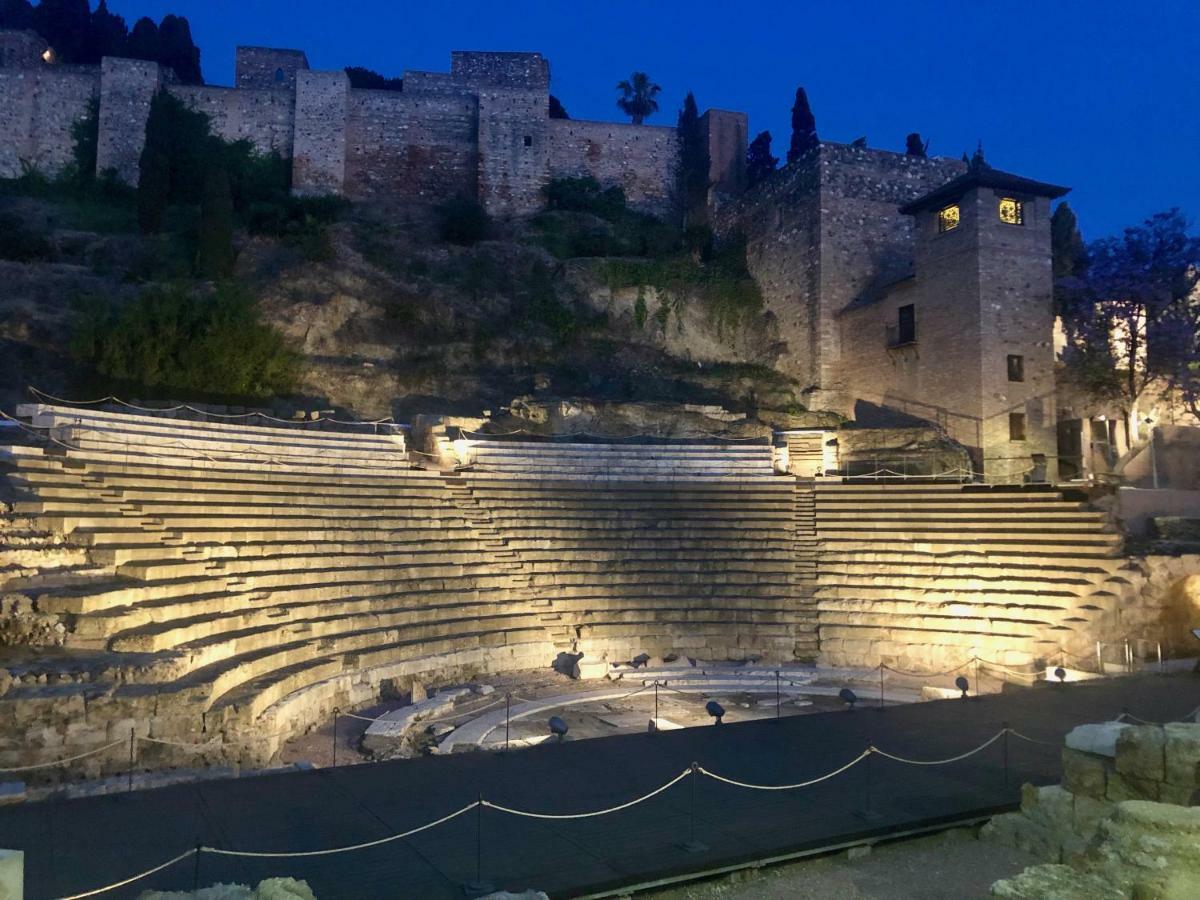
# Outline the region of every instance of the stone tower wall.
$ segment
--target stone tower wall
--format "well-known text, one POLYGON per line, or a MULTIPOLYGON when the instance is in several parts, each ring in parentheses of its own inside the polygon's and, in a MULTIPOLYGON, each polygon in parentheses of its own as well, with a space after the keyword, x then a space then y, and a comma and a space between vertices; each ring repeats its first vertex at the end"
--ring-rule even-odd
POLYGON ((23 69, 36 68, 45 64, 42 55, 47 48, 47 43, 36 32, 28 30, 0 30, 0 69, 10 68, 23 69))
POLYGON ((479 200, 492 215, 524 214, 536 211, 543 205, 542 189, 549 179, 548 88, 529 88, 479 88, 478 144, 479 148, 479 200))
POLYGON ((140 156, 145 143, 145 127, 152 101, 162 82, 161 69, 155 62, 107 57, 101 63, 99 131, 97 158, 97 172, 113 170, 119 179, 130 184, 137 184, 140 156))
POLYGON ((701 117, 701 126, 707 137, 710 166, 710 190, 716 193, 734 196, 740 195, 746 189, 746 158, 748 142, 748 116, 744 113, 724 110, 710 109, 701 117))
POLYGON ((300 71, 297 75, 295 129, 293 156, 293 190, 300 195, 316 195, 343 192, 346 173, 346 138, 350 88, 348 78, 344 72, 300 71))
POLYGON ((277 89, 295 90, 298 72, 310 69, 304 51, 255 47, 238 47, 236 51, 235 76, 236 87, 240 89, 277 89))
POLYGON ((24 166, 32 166, 47 174, 55 174, 72 161, 73 140, 71 130, 75 122, 87 115, 89 102, 99 93, 100 83, 97 70, 88 68, 73 68, 40 65, 26 70, 0 68, 0 178, 20 177, 24 166))

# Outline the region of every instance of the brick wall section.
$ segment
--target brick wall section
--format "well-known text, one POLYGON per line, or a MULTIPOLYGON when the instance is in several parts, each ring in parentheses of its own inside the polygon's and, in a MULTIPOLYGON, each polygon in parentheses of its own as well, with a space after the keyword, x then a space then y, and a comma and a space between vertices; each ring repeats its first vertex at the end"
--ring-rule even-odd
POLYGON ((171 85, 168 90, 190 107, 206 114, 210 119, 214 133, 228 141, 249 140, 258 151, 265 153, 276 151, 286 158, 291 155, 294 138, 295 118, 295 95, 292 91, 272 89, 236 89, 207 86, 171 85))
POLYGON ((542 189, 549 179, 548 94, 546 88, 480 88, 478 142, 479 148, 479 200, 492 215, 526 214, 540 209, 544 202, 542 189))
POLYGON ((346 128, 349 105, 349 80, 344 72, 324 72, 302 71, 297 73, 295 137, 293 153, 293 190, 300 195, 342 194, 346 173, 346 128))
POLYGON ((88 103, 99 91, 98 73, 93 69, 40 66, 34 69, 0 69, 0 177, 9 178, 21 175, 23 164, 32 165, 45 174, 54 175, 72 161, 73 141, 71 131, 73 124, 86 115, 88 103))
POLYGON ((101 66, 99 133, 97 157, 97 169, 100 173, 112 168, 121 180, 129 184, 137 184, 140 156, 145 142, 145 125, 149 115, 152 100, 162 81, 160 67, 154 62, 106 57, 101 66))
POLYGON ((661 212, 669 205, 678 153, 675 128, 573 120, 548 120, 550 178, 590 176, 605 185, 620 185, 625 191, 628 202, 638 209, 661 212))
POLYGON ((475 196, 478 166, 476 149, 477 103, 474 97, 457 92, 412 93, 404 91, 351 90, 347 123, 345 192, 352 197, 392 197, 408 200, 434 202, 456 195, 475 196))
POLYGON ((310 69, 304 51, 255 47, 237 47, 236 54, 235 84, 238 89, 278 89, 295 90, 298 72, 310 69))

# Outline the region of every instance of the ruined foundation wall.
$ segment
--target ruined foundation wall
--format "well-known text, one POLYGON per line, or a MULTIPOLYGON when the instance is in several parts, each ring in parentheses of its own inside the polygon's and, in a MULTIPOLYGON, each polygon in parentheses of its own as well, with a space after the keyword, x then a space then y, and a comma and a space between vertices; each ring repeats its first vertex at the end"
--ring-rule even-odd
POLYGON ((297 73, 295 136, 293 152, 293 191, 304 195, 339 194, 343 192, 346 174, 346 129, 349 104, 349 80, 344 72, 317 72, 304 70, 297 73))

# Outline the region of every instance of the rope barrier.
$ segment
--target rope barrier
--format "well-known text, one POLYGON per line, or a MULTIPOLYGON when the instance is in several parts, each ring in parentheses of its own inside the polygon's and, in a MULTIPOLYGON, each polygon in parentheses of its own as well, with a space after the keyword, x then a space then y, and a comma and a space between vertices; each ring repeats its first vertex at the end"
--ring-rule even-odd
POLYGON ((50 768, 72 762, 104 752, 113 748, 127 743, 126 739, 121 739, 80 754, 51 762, 15 767, 0 767, 0 772, 22 772, 50 768))
POLYGON ((1055 747, 1060 746, 1058 742, 1043 741, 1029 737, 1009 727, 1008 732, 1014 737, 1029 743, 1045 746, 1050 746, 1055 747))
POLYGON ((907 677, 924 678, 931 678, 942 677, 958 671, 972 664, 976 660, 972 658, 953 668, 938 672, 925 673, 923 672, 911 672, 894 668, 885 664, 881 663, 880 668, 887 671, 907 677))
POLYGON ((447 815, 418 827, 406 831, 370 841, 339 847, 308 851, 282 851, 278 852, 229 850, 204 846, 200 848, 201 852, 227 856, 258 858, 293 858, 323 856, 343 853, 377 846, 396 841, 430 829, 453 819, 480 806, 482 801, 476 800, 447 815))
POLYGON ((154 874, 196 854, 196 848, 189 848, 188 850, 157 866, 118 882, 84 892, 63 897, 59 900, 79 900, 123 887, 148 876, 154 874))
POLYGON ((137 740, 152 743, 195 750, 199 752, 207 748, 219 746, 223 741, 222 737, 218 735, 203 743, 190 743, 180 742, 146 736, 137 736, 137 740))
POLYGON ((520 810, 496 804, 486 800, 478 801, 484 806, 502 812, 523 817, 547 820, 567 820, 589 818, 621 811, 646 801, 668 789, 683 779, 692 774, 693 769, 689 767, 657 788, 635 799, 619 805, 589 812, 572 814, 547 814, 520 810))
POLYGON ((871 755, 872 751, 869 747, 848 763, 822 776, 803 782, 781 785, 767 785, 742 782, 715 773, 701 766, 697 768, 698 772, 712 779, 735 786, 750 789, 768 791, 776 791, 791 790, 808 787, 832 778, 851 768, 871 755))
POLYGON ((986 741, 973 749, 953 757, 937 760, 918 760, 906 758, 891 754, 876 747, 872 746, 868 748, 870 752, 904 764, 922 766, 938 766, 960 761, 982 751, 1002 737, 1009 729, 1002 729, 986 741))

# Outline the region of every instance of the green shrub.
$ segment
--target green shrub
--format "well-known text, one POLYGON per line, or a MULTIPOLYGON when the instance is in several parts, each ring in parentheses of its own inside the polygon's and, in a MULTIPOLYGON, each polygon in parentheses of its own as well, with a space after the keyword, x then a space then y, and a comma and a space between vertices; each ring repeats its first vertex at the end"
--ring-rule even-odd
POLYGON ((9 213, 0 213, 0 259, 22 262, 27 262, 52 259, 55 251, 44 234, 39 230, 29 226, 19 216, 9 213))
POLYGON ((480 203, 475 199, 463 196, 442 203, 435 210, 439 237, 443 240, 460 245, 469 246, 477 243, 485 237, 489 226, 489 217, 480 203))
POLYGON ((595 178, 587 176, 576 178, 559 178, 551 180, 543 189, 548 209, 555 210, 589 213, 610 221, 616 221, 627 212, 626 196, 622 188, 618 186, 603 188, 595 178))
POLYGON ((256 302, 242 290, 227 284, 208 296, 191 293, 181 287, 146 289, 132 302, 120 306, 94 298, 79 303, 71 343, 72 356, 112 384, 151 394, 177 392, 193 396, 233 398, 260 398, 292 392, 297 376, 297 356, 285 346, 282 336, 263 321, 256 302))

